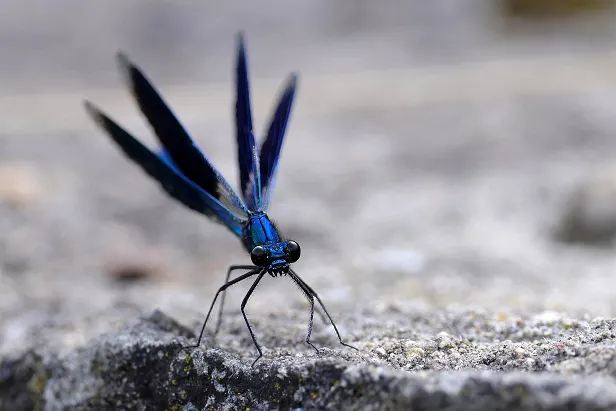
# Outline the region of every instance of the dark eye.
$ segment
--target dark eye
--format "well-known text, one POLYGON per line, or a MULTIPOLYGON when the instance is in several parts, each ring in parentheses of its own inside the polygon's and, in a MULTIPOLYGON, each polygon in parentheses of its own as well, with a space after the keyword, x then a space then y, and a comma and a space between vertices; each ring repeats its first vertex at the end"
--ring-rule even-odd
POLYGON ((261 246, 258 246, 254 247, 250 254, 251 256, 252 263, 256 265, 256 266, 263 267, 267 265, 267 255, 265 249, 261 246))
POLYGON ((290 263, 294 263, 300 258, 301 252, 299 244, 293 241, 288 241, 285 250, 287 257, 287 262, 290 263))

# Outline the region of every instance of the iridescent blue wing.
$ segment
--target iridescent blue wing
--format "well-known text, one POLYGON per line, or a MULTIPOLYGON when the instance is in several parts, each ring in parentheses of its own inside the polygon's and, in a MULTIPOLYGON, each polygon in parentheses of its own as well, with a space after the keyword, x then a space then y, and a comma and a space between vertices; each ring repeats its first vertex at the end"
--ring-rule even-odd
POLYGON ((238 159, 240 175, 240 186, 242 195, 250 210, 255 211, 261 208, 261 185, 259 171, 259 159, 253 130, 251 109, 250 102, 250 95, 246 55, 242 32, 238 36, 238 51, 236 71, 236 102, 235 106, 236 128, 236 133, 238 152, 238 159))
POLYGON ((178 167, 174 162, 169 153, 164 149, 163 149, 159 152, 158 156, 171 168, 177 173, 182 174, 178 167))
POLYGON ((248 216, 248 210, 244 203, 226 180, 210 162, 195 144, 182 125, 160 95, 138 67, 131 62, 124 54, 118 52, 118 60, 133 95, 137 102, 140 109, 152 127, 158 139, 175 166, 186 178, 194 183, 237 215, 248 216))
POLYGON ((94 121, 113 139, 129 158, 141 166, 146 173, 159 182, 163 189, 172 197, 191 209, 207 216, 217 222, 222 223, 238 236, 241 236, 242 227, 247 220, 244 216, 237 216, 210 194, 171 166, 166 163, 165 159, 156 155, 91 103, 85 101, 85 108, 94 121))
POLYGON ((283 141, 292 107, 297 83, 297 75, 292 73, 280 98, 275 112, 270 124, 267 136, 262 145, 260 151, 260 175, 262 187, 261 190, 262 195, 261 210, 266 211, 270 202, 275 184, 277 167, 280 156, 283 141))

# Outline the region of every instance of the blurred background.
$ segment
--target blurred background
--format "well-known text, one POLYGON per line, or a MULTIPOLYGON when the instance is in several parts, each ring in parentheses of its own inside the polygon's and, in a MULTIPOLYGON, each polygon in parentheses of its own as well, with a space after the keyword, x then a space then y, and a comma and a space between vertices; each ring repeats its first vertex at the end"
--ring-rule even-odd
MULTIPOLYGON (((465 308, 505 312, 565 311, 574 315, 615 315, 616 255, 613 241, 616 227, 616 11, 613 1, 585 0, 292 1, 263 0, 259 2, 99 1, 27 0, 0 4, 0 353, 49 340, 67 348, 142 310, 163 309, 185 324, 196 328, 230 264, 250 262, 232 233, 171 201, 90 122, 81 106, 84 99, 91 100, 152 147, 154 139, 122 83, 114 53, 122 49, 147 73, 210 159, 235 186, 237 177, 232 111, 236 32, 245 31, 251 75, 253 112, 259 136, 267 124, 277 93, 291 71, 300 72, 300 86, 279 169, 277 188, 269 213, 285 235, 301 243, 303 254, 295 269, 319 292, 340 324, 365 310, 465 308)), ((249 303, 251 315, 265 324, 265 315, 297 315, 298 336, 304 332, 307 309, 300 293, 286 281, 267 279, 249 303)), ((226 309, 237 313, 245 285, 232 292, 226 309)))

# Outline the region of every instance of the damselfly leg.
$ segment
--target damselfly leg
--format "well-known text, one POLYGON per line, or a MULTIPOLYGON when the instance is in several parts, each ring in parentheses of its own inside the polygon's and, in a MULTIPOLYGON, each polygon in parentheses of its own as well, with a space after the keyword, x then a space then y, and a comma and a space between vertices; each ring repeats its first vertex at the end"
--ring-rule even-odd
POLYGON ((259 354, 257 358, 252 363, 251 367, 255 365, 255 364, 262 356, 262 351, 257 341, 245 312, 245 307, 248 301, 254 290, 263 277, 266 273, 265 271, 261 271, 259 275, 245 296, 242 302, 241 307, 241 311, 244 318, 251 337, 254 344, 259 354))
POLYGON ((215 303, 220 293, 225 291, 229 287, 246 279, 257 274, 263 274, 264 270, 260 268, 251 271, 238 277, 233 280, 229 281, 219 288, 212 302, 207 314, 201 330, 199 336, 195 345, 190 345, 183 348, 195 348, 199 347, 204 333, 204 331, 210 316, 215 303))
POLYGON ((307 336, 305 341, 308 344, 318 352, 319 350, 311 341, 311 335, 313 327, 314 309, 314 298, 308 289, 293 275, 291 275, 292 280, 296 283, 308 300, 311 306, 311 311, 308 330, 307 336))
MULTIPOLYGON (((253 270, 259 268, 253 265, 232 265, 228 269, 224 284, 228 283, 232 271, 239 270, 253 270)), ((224 306, 226 293, 226 288, 222 293, 218 317, 214 333, 215 337, 217 335, 222 321, 223 310, 224 306)))
MULTIPOLYGON (((360 351, 357 348, 343 341, 340 334, 338 329, 323 303, 320 298, 314 290, 306 283, 292 270, 290 270, 291 277, 298 285, 301 289, 308 293, 316 299, 327 317, 332 325, 341 345, 360 351)), ((309 329, 308 339, 309 339, 312 328, 311 325, 309 329)), ((313 344, 309 343, 311 346, 313 344)), ((312 321, 312 315, 311 318, 312 321)))

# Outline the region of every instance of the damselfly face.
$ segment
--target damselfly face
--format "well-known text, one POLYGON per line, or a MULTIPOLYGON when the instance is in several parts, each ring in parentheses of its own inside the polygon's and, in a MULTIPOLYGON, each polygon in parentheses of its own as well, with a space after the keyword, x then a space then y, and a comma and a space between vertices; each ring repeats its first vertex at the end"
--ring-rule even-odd
POLYGON ((300 246, 294 241, 285 241, 273 244, 260 245, 253 248, 250 254, 252 261, 256 266, 266 268, 267 272, 274 277, 281 275, 286 275, 289 271, 290 265, 298 260, 301 254, 300 246))
POLYGON ((294 241, 283 239, 274 224, 265 213, 255 213, 249 217, 249 221, 243 228, 242 233, 242 237, 245 248, 250 254, 253 264, 258 267, 265 268, 268 273, 275 277, 280 274, 284 275, 289 272, 290 265, 298 260, 301 252, 298 244, 294 241))

